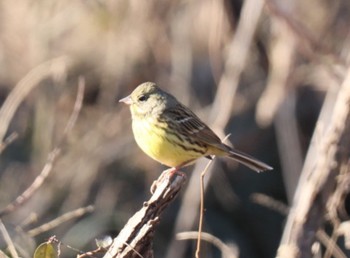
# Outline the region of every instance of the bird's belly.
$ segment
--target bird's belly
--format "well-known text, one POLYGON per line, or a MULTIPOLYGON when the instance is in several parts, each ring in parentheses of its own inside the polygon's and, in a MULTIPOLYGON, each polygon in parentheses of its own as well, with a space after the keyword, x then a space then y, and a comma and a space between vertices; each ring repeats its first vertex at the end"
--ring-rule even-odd
POLYGON ((173 135, 166 132, 167 128, 163 128, 155 127, 151 119, 145 119, 142 121, 135 121, 134 119, 132 126, 135 139, 139 147, 148 155, 155 160, 163 164, 171 167, 175 167, 188 162, 196 159, 203 155, 199 153, 192 151, 185 150, 178 144, 179 140, 173 135))

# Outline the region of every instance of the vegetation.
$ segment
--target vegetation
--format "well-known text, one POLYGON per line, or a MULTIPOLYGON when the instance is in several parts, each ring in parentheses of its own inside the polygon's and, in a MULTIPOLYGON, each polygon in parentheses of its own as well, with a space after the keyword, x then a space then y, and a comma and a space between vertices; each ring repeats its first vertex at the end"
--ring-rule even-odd
MULTIPOLYGON (((274 167, 273 171, 257 174, 228 159, 217 159, 206 174, 203 237, 201 257, 350 257, 349 225, 349 119, 350 85, 349 52, 350 2, 343 0, 275 1, 271 0, 221 1, 208 0, 198 1, 67 1, 20 1, 2 0, 0 4, 0 97, 2 104, 0 111, 1 162, 0 167, 0 257, 32 257, 38 246, 53 253, 51 243, 61 257, 72 257, 96 249, 101 250, 101 238, 117 236, 130 217, 150 198, 150 187, 165 168, 141 152, 132 138, 130 111, 116 101, 129 94, 139 83, 153 80, 192 109, 223 139, 230 133, 229 141, 237 148, 252 155, 274 167)), ((176 200, 165 211, 155 233, 153 248, 155 257, 194 257, 196 248, 195 233, 182 233, 198 230, 200 190, 200 174, 208 161, 203 159, 194 166, 183 169, 188 179, 176 200)), ((99 258, 104 253, 96 252, 92 255, 99 258)))

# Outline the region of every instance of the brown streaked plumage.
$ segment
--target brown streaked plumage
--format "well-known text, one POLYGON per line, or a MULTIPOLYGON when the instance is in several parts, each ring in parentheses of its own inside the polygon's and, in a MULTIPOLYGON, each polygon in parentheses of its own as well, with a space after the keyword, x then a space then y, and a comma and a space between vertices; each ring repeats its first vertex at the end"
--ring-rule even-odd
POLYGON ((135 139, 141 149, 152 158, 166 165, 177 169, 190 164, 200 157, 209 157, 213 155, 230 157, 254 170, 258 172, 273 169, 270 166, 260 161, 221 142, 220 138, 203 122, 188 108, 183 105, 172 95, 162 90, 153 82, 147 82, 140 85, 127 97, 120 100, 130 106, 132 117, 132 126, 135 139))

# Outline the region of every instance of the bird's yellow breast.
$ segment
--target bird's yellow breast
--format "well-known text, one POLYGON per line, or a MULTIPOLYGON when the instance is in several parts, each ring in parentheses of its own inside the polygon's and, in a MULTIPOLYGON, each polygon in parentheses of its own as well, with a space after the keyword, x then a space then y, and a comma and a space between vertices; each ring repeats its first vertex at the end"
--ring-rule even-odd
POLYGON ((171 133, 169 133, 169 129, 166 124, 162 124, 162 126, 156 125, 156 118, 149 117, 141 119, 133 119, 132 127, 135 139, 140 148, 148 155, 155 160, 163 164, 171 167, 175 167, 196 159, 204 155, 203 154, 189 150, 185 150, 182 146, 186 146, 186 142, 182 142, 175 136, 171 133))

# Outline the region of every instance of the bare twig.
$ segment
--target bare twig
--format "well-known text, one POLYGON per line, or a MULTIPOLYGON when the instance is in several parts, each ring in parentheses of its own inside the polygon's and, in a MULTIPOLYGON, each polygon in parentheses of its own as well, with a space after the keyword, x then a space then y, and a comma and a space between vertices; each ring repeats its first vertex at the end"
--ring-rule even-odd
MULTIPOLYGON (((198 231, 197 246, 195 256, 198 258, 200 257, 200 252, 201 238, 202 240, 201 236, 203 224, 204 212, 204 205, 205 191, 205 187, 204 178, 206 174, 209 169, 210 165, 211 165, 215 158, 215 156, 210 157, 213 158, 207 163, 206 167, 203 170, 200 177, 200 200, 199 219, 198 231)), ((224 142, 229 138, 230 134, 229 134, 221 141, 224 142)))
MULTIPOLYGON (((298 124, 295 110, 296 104, 296 92, 290 92, 285 98, 283 103, 279 107, 274 121, 274 125, 276 133, 277 143, 282 169, 284 183, 286 187, 287 198, 289 202, 293 202, 292 201, 294 194, 300 175, 302 168, 303 163, 302 150, 300 143, 299 133, 298 128, 298 124)), ((283 87, 283 85, 279 85, 279 87, 283 87)), ((269 109, 267 106, 264 108, 269 109)))
MULTIPOLYGON (((327 247, 331 246, 331 255, 335 258, 345 258, 347 257, 344 253, 337 245, 334 240, 335 239, 329 238, 329 237, 324 230, 320 230, 316 232, 317 238, 324 246, 326 246, 328 250, 329 248, 327 247)), ((328 257, 326 255, 326 253, 324 257, 328 257)))
POLYGON ((264 194, 259 193, 255 193, 251 195, 251 200, 256 203, 275 211, 283 215, 287 215, 289 211, 289 207, 285 204, 280 201, 276 200, 269 196, 264 194))
POLYGON ((195 256, 197 258, 201 257, 200 256, 200 251, 201 241, 202 237, 201 236, 203 224, 204 210, 204 198, 205 188, 204 179, 205 175, 213 161, 214 158, 215 160, 215 155, 214 157, 213 155, 212 160, 211 159, 208 163, 201 174, 200 181, 200 203, 199 218, 198 235, 197 242, 197 246, 195 256))
POLYGON ((67 221, 80 217, 86 214, 86 213, 90 213, 94 210, 94 206, 89 205, 89 206, 81 208, 68 212, 49 222, 39 226, 39 227, 32 229, 27 232, 28 235, 33 237, 37 235, 48 231, 67 221))
MULTIPOLYGON (((221 252, 223 256, 228 258, 229 257, 231 258, 238 257, 238 252, 236 248, 234 248, 234 249, 227 245, 218 238, 208 233, 202 231, 201 236, 201 240, 203 240, 212 244, 218 248, 221 252)), ((176 239, 179 240, 196 239, 198 236, 198 232, 194 231, 190 231, 192 232, 184 232, 176 234, 176 239)))
POLYGON ((6 138, 5 139, 0 145, 0 154, 6 149, 8 145, 9 145, 15 140, 18 138, 18 134, 15 132, 12 133, 6 138))
POLYGON ((95 255, 102 253, 106 251, 106 249, 101 247, 98 247, 97 249, 90 251, 80 254, 77 255, 77 258, 83 258, 87 257, 92 258, 90 257, 95 257, 95 255))
POLYGON ((35 179, 31 185, 19 196, 11 203, 2 210, 0 212, 0 217, 1 217, 16 209, 19 206, 28 200, 40 187, 53 169, 53 165, 61 151, 61 145, 66 137, 68 132, 72 129, 80 112, 82 105, 85 85, 83 79, 79 77, 78 92, 73 110, 71 115, 68 121, 64 131, 62 141, 49 153, 47 161, 43 168, 41 172, 35 179))
POLYGON ((0 231, 3 236, 4 239, 6 243, 10 253, 13 258, 19 258, 19 256, 17 252, 13 242, 6 228, 1 219, 0 220, 0 231))
POLYGON ((346 195, 348 195, 350 191, 350 160, 349 162, 342 164, 341 164, 339 176, 338 174, 337 179, 337 186, 332 196, 328 202, 327 205, 328 215, 333 223, 335 220, 337 225, 338 223, 338 217, 341 216, 346 217, 347 212, 345 206, 344 208, 346 195))
POLYGON ((73 111, 67 123, 63 133, 63 138, 67 136, 67 134, 71 131, 75 124, 80 112, 82 107, 84 94, 85 88, 85 80, 84 78, 80 76, 78 80, 78 87, 77 94, 74 106, 73 111))
POLYGON ((19 196, 11 203, 4 208, 4 209, 0 211, 0 217, 2 217, 13 211, 18 207, 28 200, 34 193, 43 183, 44 181, 52 170, 55 161, 56 161, 57 157, 60 153, 60 149, 56 148, 49 154, 49 155, 46 163, 40 174, 36 177, 32 184, 19 196))

